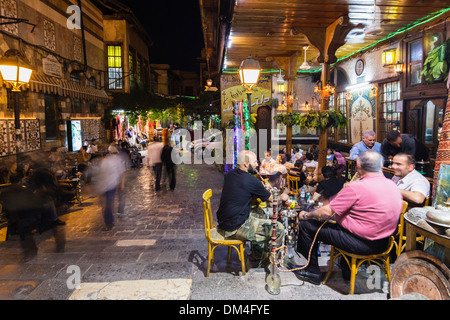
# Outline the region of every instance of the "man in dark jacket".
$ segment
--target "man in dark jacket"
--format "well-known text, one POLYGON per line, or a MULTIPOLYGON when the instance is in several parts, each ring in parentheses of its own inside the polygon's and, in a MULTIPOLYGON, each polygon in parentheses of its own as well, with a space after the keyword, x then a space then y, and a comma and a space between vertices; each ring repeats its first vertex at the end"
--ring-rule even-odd
POLYGON ((392 158, 399 153, 405 153, 414 156, 416 161, 429 160, 429 151, 427 147, 420 141, 413 136, 409 134, 401 134, 397 131, 392 131, 387 133, 386 137, 382 143, 381 148, 381 153, 385 160, 392 158))
MULTIPOLYGON (((217 212, 218 226, 218 232, 226 238, 253 241, 258 243, 258 247, 263 248, 259 266, 264 267, 268 267, 271 245, 272 221, 268 219, 262 219, 255 214, 251 213, 251 202, 254 197, 259 198, 262 202, 272 201, 272 195, 263 185, 260 180, 252 176, 256 172, 257 159, 255 153, 248 151, 241 151, 238 156, 238 167, 230 171, 225 175, 224 182, 219 208, 217 212)), ((277 240, 278 247, 281 245, 284 234, 284 227, 279 221, 276 228, 277 240)))

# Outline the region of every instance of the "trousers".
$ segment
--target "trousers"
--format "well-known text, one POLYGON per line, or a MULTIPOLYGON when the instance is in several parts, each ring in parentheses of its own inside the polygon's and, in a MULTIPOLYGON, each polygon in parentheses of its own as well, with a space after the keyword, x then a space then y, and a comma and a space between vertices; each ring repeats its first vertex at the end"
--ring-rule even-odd
POLYGON ((323 222, 315 220, 306 220, 299 223, 299 232, 297 244, 297 251, 307 259, 308 259, 312 243, 313 246, 310 254, 310 260, 306 270, 313 273, 320 273, 320 270, 318 262, 318 241, 334 246, 350 253, 364 255, 375 254, 383 252, 386 248, 390 237, 377 240, 369 240, 352 233, 338 224, 329 222, 324 225, 317 235, 317 241, 313 244, 313 240, 319 228, 323 222))
MULTIPOLYGON (((257 213, 252 211, 249 215, 248 219, 234 232, 230 233, 226 232, 225 236, 228 236, 229 239, 235 239, 248 241, 252 241, 252 250, 258 251, 257 254, 260 254, 260 266, 268 266, 272 245, 271 241, 272 231, 272 220, 261 218, 257 213)), ((276 237, 277 247, 282 245, 284 234, 284 226, 279 222, 277 222, 276 231, 276 237)))

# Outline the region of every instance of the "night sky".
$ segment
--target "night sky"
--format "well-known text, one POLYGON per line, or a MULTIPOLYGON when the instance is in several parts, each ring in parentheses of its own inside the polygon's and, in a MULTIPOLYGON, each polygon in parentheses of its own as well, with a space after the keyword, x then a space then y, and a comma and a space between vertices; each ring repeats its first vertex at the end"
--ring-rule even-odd
POLYGON ((150 49, 150 63, 159 63, 170 64, 172 69, 188 71, 199 71, 199 63, 197 59, 201 54, 201 50, 204 46, 199 5, 198 0, 121 0, 119 1, 128 6, 146 29, 154 44, 150 49))

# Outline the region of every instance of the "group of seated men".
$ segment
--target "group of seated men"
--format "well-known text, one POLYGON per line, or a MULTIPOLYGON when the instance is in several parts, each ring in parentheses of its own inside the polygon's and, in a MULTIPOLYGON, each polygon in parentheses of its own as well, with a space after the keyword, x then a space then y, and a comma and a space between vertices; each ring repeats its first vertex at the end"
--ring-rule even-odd
MULTIPOLYGON (((356 162, 356 168, 359 178, 349 183, 337 177, 332 167, 326 166, 321 169, 321 178, 315 190, 314 200, 327 200, 323 206, 311 212, 302 211, 298 212, 299 232, 297 243, 297 251, 310 261, 305 268, 288 263, 288 268, 295 269, 297 276, 314 284, 321 284, 322 278, 318 263, 317 247, 319 242, 335 246, 351 253, 365 255, 380 253, 385 250, 391 235, 396 231, 402 207, 402 200, 408 201, 411 206, 423 205, 430 192, 430 184, 426 178, 415 169, 415 156, 412 151, 402 152, 402 144, 409 138, 402 135, 392 135, 399 152, 392 155, 392 168, 395 176, 387 178, 383 173, 385 158, 381 152, 381 145, 375 141, 373 132, 366 132, 360 144, 352 149, 351 156, 356 162), (336 223, 327 223, 318 231, 324 220, 333 216, 336 223), (312 243, 317 231, 317 241, 312 243)), ((258 243, 264 249, 260 257, 260 266, 268 267, 271 245, 272 224, 270 220, 265 219, 251 208, 251 201, 255 196, 264 202, 272 202, 271 185, 265 187, 258 179, 247 173, 256 174, 258 165, 256 155, 250 151, 242 151, 238 157, 238 167, 226 174, 219 208, 217 212, 218 230, 225 238, 245 240, 258 243)), ((279 177, 279 171, 275 169, 277 162, 270 159, 271 154, 266 152, 266 158, 261 162, 260 175, 264 173, 270 177, 269 169, 279 177)), ((284 229, 279 221, 276 227, 277 245, 281 245, 284 229)), ((345 278, 349 277, 349 269, 345 263, 340 263, 345 278)), ((302 174, 303 168, 298 164, 288 172, 302 174)))

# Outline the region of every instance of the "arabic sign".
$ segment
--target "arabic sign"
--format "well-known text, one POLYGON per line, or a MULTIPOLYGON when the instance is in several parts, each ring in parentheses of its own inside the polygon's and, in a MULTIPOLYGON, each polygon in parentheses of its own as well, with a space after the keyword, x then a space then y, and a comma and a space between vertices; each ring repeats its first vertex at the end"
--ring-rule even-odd
MULTIPOLYGON (((241 85, 239 77, 237 74, 227 74, 221 76, 221 109, 222 123, 227 123, 233 116, 234 105, 235 101, 247 100, 247 95, 243 86, 241 85)), ((271 98, 271 75, 261 75, 257 85, 252 88, 251 103, 251 113, 256 113, 258 108, 263 105, 268 105, 271 98)))

